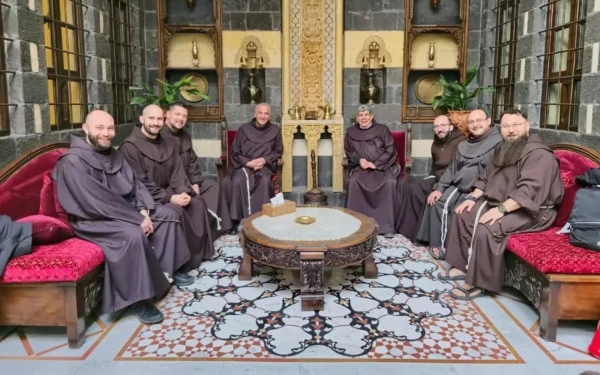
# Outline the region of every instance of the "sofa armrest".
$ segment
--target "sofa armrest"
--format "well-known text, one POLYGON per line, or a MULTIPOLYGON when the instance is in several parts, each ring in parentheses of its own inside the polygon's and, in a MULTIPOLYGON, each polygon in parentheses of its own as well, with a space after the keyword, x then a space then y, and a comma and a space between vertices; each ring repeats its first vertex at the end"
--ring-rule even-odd
POLYGON ((412 170, 412 158, 410 157, 406 157, 405 165, 403 173, 404 175, 404 179, 408 181, 409 179, 410 181, 412 170))
POLYGON ((277 160, 276 171, 276 177, 274 187, 274 193, 276 194, 280 192, 282 192, 282 172, 284 163, 282 158, 278 158, 277 160))
POLYGON ((226 177, 228 172, 228 168, 226 160, 224 156, 221 156, 221 157, 217 159, 215 163, 217 168, 218 176, 219 181, 221 181, 226 177))

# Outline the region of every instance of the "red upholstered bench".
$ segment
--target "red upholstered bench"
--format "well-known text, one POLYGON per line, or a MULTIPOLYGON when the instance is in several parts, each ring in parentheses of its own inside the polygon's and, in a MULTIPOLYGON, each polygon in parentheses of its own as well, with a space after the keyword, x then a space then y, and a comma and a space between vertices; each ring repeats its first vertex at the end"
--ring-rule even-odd
MULTIPOLYGON (((226 122, 224 121, 221 126, 222 131, 221 138, 221 156, 216 163, 219 181, 223 180, 227 176, 229 167, 231 162, 231 148, 238 130, 229 130, 226 122)), ((280 157, 277 161, 277 169, 276 173, 273 177, 273 182, 274 194, 281 192, 283 160, 280 157)), ((280 118, 276 117, 276 124, 280 124, 280 118)))
MULTIPOLYGON (((9 261, 0 280, 0 325, 47 326, 66 326, 70 348, 79 348, 85 341, 85 319, 98 304, 101 297, 102 278, 104 267, 104 255, 98 245, 73 237, 56 243, 33 246, 31 253, 9 261)), ((40 213, 41 193, 44 182, 44 176, 51 172, 60 156, 69 145, 62 142, 39 147, 25 154, 0 171, 0 215, 6 215, 15 221, 40 213)), ((49 196, 53 198, 49 206, 54 206, 55 196, 51 185, 47 185, 49 196)))
POLYGON ((570 245, 568 234, 556 234, 567 221, 574 202, 575 194, 579 188, 573 179, 591 168, 597 168, 600 164, 600 153, 577 145, 560 144, 551 146, 560 161, 562 178, 565 185, 565 194, 553 227, 542 232, 511 235, 507 242, 505 284, 521 291, 540 312, 540 334, 546 341, 556 341, 558 320, 600 320, 600 253, 570 245))

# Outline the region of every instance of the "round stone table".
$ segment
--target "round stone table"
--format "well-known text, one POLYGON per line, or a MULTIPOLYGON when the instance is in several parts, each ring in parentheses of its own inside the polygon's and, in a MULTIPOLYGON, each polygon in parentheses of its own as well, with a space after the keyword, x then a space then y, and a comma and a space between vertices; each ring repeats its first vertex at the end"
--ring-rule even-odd
POLYGON ((266 216, 261 212, 252 215, 241 221, 239 228, 240 243, 243 250, 243 259, 238 272, 238 279, 249 281, 252 277, 252 266, 254 261, 277 268, 295 269, 300 270, 301 280, 301 305, 303 311, 324 310, 324 273, 326 268, 338 268, 362 263, 365 278, 374 279, 378 278, 378 272, 373 260, 372 253, 378 231, 378 227, 374 219, 349 209, 327 206, 307 206, 299 205, 296 212, 275 217, 266 216), (296 223, 295 219, 301 216, 315 217, 316 221, 308 225, 296 223))

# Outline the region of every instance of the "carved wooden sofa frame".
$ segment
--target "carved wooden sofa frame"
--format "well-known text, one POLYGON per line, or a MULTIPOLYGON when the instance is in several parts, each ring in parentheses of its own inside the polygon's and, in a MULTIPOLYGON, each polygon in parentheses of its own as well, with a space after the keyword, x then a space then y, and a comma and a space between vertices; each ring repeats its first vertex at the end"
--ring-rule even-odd
MULTIPOLYGON (((75 281, 63 282, 12 282, 0 283, 0 326, 53 326, 66 327, 69 347, 78 348, 82 346, 85 340, 85 318, 90 315, 94 308, 100 303, 104 269, 103 262, 75 281)), ((24 154, 7 166, 0 170, 0 186, 29 163, 51 151, 69 148, 69 144, 63 143, 54 143, 38 147, 24 154)), ((42 172, 39 176, 31 176, 31 180, 36 180, 35 184, 41 184, 42 172)), ((23 212, 22 217, 39 213, 37 212, 23 212)), ((39 208, 39 193, 38 191, 37 205, 39 208)), ((4 214, 1 207, 0 214, 4 214)))
MULTIPOLYGON (((237 130, 229 130, 226 120, 221 123, 221 157, 216 162, 219 181, 222 181, 227 175, 229 170, 230 156, 230 148, 233 143, 237 130)), ((276 173, 273 178, 273 186, 275 194, 281 192, 282 180, 283 159, 279 158, 277 161, 277 168, 276 173)), ((280 117, 276 117, 275 125, 280 127, 281 119, 280 117)))
MULTIPOLYGON (((392 131, 392 135, 398 151, 397 161, 401 168, 404 179, 409 181, 412 171, 412 158, 410 157, 412 145, 412 129, 411 124, 407 124, 407 131, 392 131), (403 155, 399 152, 402 148, 404 149, 403 155)), ((348 158, 344 157, 342 164, 343 164, 343 183, 345 188, 346 188, 350 175, 352 169, 349 162, 348 158)), ((352 116, 350 121, 352 125, 356 125, 356 117, 352 116)))
MULTIPOLYGON (((512 239, 510 237, 505 255, 505 279, 504 284, 518 290, 536 307, 540 314, 540 336, 547 341, 556 341, 558 320, 600 320, 600 274, 591 274, 545 273, 533 266, 511 250, 512 239)), ((575 152, 600 166, 600 153, 578 145, 568 144, 557 144, 552 146, 552 150, 561 150, 575 152)), ((542 242, 548 244, 556 254, 560 254, 560 245, 551 240, 542 242)), ((535 236, 540 233, 530 233, 521 235, 535 236)), ((553 227, 549 231, 558 231, 559 227, 553 227)), ((554 236, 549 232, 548 235, 554 236)), ((583 251, 592 251, 583 249, 583 251)))

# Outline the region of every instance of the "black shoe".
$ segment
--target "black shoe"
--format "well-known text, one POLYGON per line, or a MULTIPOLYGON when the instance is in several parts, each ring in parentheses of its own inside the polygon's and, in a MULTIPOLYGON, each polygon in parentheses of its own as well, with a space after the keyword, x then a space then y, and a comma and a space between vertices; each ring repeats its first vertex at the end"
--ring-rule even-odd
POLYGON ((132 306, 132 310, 133 314, 137 316, 141 323, 146 324, 156 324, 162 322, 164 318, 163 314, 160 311, 150 300, 144 300, 136 303, 132 306))
POLYGON ((232 228, 229 233, 231 235, 237 235, 239 231, 239 224, 235 224, 232 228))
POLYGON ((173 285, 180 286, 188 286, 194 284, 195 280, 193 276, 187 275, 189 274, 179 272, 175 272, 173 276, 173 285))

